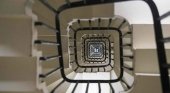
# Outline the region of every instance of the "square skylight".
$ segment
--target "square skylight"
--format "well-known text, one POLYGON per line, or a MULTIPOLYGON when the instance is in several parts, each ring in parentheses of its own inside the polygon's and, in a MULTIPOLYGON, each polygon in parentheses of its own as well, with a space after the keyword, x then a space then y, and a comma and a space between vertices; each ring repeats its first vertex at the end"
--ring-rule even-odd
POLYGON ((103 58, 104 56, 104 43, 102 42, 94 42, 96 41, 92 42, 94 41, 88 43, 88 49, 87 47, 88 51, 87 49, 88 53, 88 58, 103 58))

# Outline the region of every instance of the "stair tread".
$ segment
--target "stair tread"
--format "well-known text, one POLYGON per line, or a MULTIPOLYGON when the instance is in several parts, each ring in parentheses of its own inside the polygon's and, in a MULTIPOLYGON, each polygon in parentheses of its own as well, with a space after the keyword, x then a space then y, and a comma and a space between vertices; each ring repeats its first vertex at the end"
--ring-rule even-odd
MULTIPOLYGON (((58 70, 56 71, 48 76, 48 77, 43 80, 45 81, 47 86, 53 83, 53 82, 58 80, 62 78, 61 75, 60 70, 58 70)), ((72 71, 72 69, 71 68, 67 68, 66 70, 65 68, 65 74, 67 75, 71 73, 72 71)), ((49 70, 48 69, 48 71, 49 71, 49 70)))
MULTIPOLYGON (((63 79, 62 78, 58 80, 47 86, 48 91, 50 91, 54 89, 54 87, 58 85, 63 79)), ((76 74, 76 73, 73 72, 69 74, 66 76, 69 78, 74 78, 76 74)), ((67 84, 66 84, 65 88, 66 88, 66 85, 68 87, 68 83, 66 81, 67 84)), ((60 87, 60 90, 63 90, 62 87, 60 87)), ((65 84, 64 84, 60 85, 62 86, 65 85, 65 84)), ((67 89, 64 89, 66 92, 67 89)), ((55 91, 55 93, 59 93, 57 92, 55 91)), ((57 89, 56 89, 56 90, 60 91, 57 89)))

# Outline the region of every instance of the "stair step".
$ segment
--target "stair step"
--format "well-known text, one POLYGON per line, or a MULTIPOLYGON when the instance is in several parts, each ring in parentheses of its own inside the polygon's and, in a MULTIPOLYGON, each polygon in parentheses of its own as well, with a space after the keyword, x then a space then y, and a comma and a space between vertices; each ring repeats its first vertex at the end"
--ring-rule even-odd
MULTIPOLYGON (((61 5, 66 4, 66 0, 49 0, 48 3, 53 7, 56 9, 58 9, 61 5)), ((72 2, 72 0, 69 1, 72 2)))
POLYGON ((0 37, 1 37, 0 41, 3 46, 0 48, 0 52, 1 50, 0 56, 25 56, 30 57, 28 56, 33 55, 33 50, 34 50, 31 45, 32 45, 32 41, 36 35, 36 31, 34 32, 32 28, 33 28, 32 24, 33 19, 31 17, 22 15, 8 16, 8 15, 6 16, 0 16, 0 20, 1 29, 0 27, 1 32, 0 37), (34 33, 34 37, 33 35, 34 33))
POLYGON ((80 20, 80 22, 78 24, 80 28, 86 27, 90 27, 89 21, 87 20, 80 20))
POLYGON ((125 67, 133 68, 133 70, 129 70, 125 68, 124 69, 125 72, 132 76, 134 76, 134 71, 133 62, 131 62, 125 61, 124 64, 125 67))
POLYGON ((124 23, 123 21, 121 27, 120 25, 120 30, 123 31, 129 30, 129 25, 131 24, 127 23, 129 22, 125 20, 124 23))
POLYGON ((36 66, 37 58, 35 57, 0 57, 0 69, 1 67, 0 74, 1 78, 0 79, 1 84, 0 82, 0 84, 1 88, 0 86, 0 91, 14 91, 12 92, 19 91, 17 92, 22 91, 35 91, 36 89, 36 84, 37 80, 36 82, 37 74, 37 64, 36 66))
MULTIPOLYGON (((55 89, 54 93, 66 93, 66 92, 70 85, 70 83, 66 82, 62 83, 57 89, 55 89)), ((48 86, 47 87, 49 92, 53 90, 63 79, 62 78, 54 82, 48 86)), ((69 74, 66 76, 69 78, 74 78, 76 74, 76 73, 73 72, 69 74)))
POLYGON ((143 73, 137 73, 135 78, 136 84, 134 86, 132 91, 130 92, 135 93, 140 93, 142 89, 142 93, 162 93, 161 82, 160 83, 160 78, 159 74, 153 74, 149 73, 151 74, 143 73))
POLYGON ((35 26, 39 26, 43 27, 43 26, 47 28, 49 29, 47 30, 52 30, 53 32, 58 33, 60 31, 56 30, 56 28, 49 25, 45 23, 40 21, 36 21, 34 24, 35 26))
POLYGON ((132 39, 130 38, 123 38, 123 45, 126 44, 132 44, 132 39))
MULTIPOLYGON (((112 27, 116 27, 116 28, 121 24, 121 20, 119 20, 116 18, 112 18, 112 20, 110 26, 112 27)), ((109 21, 109 20, 108 19, 108 21, 109 21)))
POLYGON ((80 28, 80 25, 78 24, 78 22, 77 22, 78 20, 74 20, 73 23, 70 23, 70 25, 73 29, 69 28, 71 33, 74 33, 74 30, 76 30, 77 29, 80 28), (74 22, 75 21, 75 22, 74 22), (73 30, 74 29, 74 30, 73 30))
POLYGON ((126 55, 133 56, 133 51, 130 49, 123 49, 123 55, 126 55))
POLYGON ((55 36, 56 34, 56 32, 51 29, 48 28, 44 26, 36 26, 37 32, 38 30, 38 35, 41 36, 55 36))
POLYGON ((133 62, 131 61, 126 61, 125 60, 124 65, 132 68, 133 66, 133 62))
POLYGON ((122 38, 132 38, 132 32, 130 31, 124 31, 126 32, 122 32, 122 38))
POLYGON ((46 73, 40 73, 39 76, 41 78, 46 78, 57 71, 61 69, 61 67, 55 67, 55 68, 47 70, 47 71, 44 72, 46 73))
MULTIPOLYGON (((120 91, 124 91, 123 86, 122 86, 120 81, 116 82, 111 84, 113 87, 115 91, 115 93, 119 93, 120 91)), ((115 71, 113 69, 111 72, 111 79, 117 79, 118 77, 115 71)))
MULTIPOLYGON (((47 86, 50 85, 54 82, 62 78, 61 75, 61 74, 60 70, 58 70, 56 71, 47 77, 42 80, 45 81, 47 86)), ((72 69, 71 68, 67 68, 66 70, 65 68, 65 74, 67 75, 71 73, 72 71, 72 69)))
MULTIPOLYGON (((78 73, 75 78, 76 79, 97 79, 95 78, 99 79, 103 79, 103 75, 104 77, 104 79, 109 79, 110 77, 109 78, 109 73, 78 73)), ((89 82, 88 93, 98 93, 99 89, 98 91, 98 83, 92 83, 94 84, 90 83, 89 82)), ((87 83, 81 83, 83 84, 78 84, 78 85, 74 93, 78 93, 82 92, 85 93, 85 92, 87 88, 87 83)), ((99 85, 101 85, 101 90, 102 92, 100 93, 109 93, 110 92, 110 88, 109 84, 107 84, 103 83, 99 85)), ((75 83, 71 83, 71 84, 66 93, 71 93, 71 92, 73 89, 75 85, 75 83)))
POLYGON ((12 1, 10 0, 5 0, 1 1, 0 7, 1 6, 0 10, 0 14, 11 15, 22 15, 26 14, 26 12, 25 8, 28 7, 29 4, 27 0, 24 0, 17 2, 13 0, 12 1), (8 7, 10 8, 5 8, 8 7))
MULTIPOLYGON (((35 0, 34 5, 33 3, 32 9, 33 13, 34 13, 38 16, 38 20, 47 24, 53 27, 55 27, 55 19, 54 21, 55 17, 55 13, 51 11, 49 11, 49 9, 44 5, 40 2, 40 0, 35 0)), ((42 32, 42 34, 46 34, 44 33, 42 32)), ((42 1, 44 0, 41 0, 42 1)))
POLYGON ((39 51, 42 51, 42 56, 53 55, 59 54, 58 53, 58 51, 56 46, 51 46, 41 45, 37 45, 39 51))
POLYGON ((133 86, 135 78, 134 75, 130 74, 126 72, 124 72, 123 79, 129 86, 133 86))

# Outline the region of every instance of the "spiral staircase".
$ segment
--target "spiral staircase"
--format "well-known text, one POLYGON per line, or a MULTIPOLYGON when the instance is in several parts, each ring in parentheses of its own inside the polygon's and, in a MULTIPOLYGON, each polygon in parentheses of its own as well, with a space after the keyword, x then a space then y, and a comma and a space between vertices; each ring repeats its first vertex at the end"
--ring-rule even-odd
POLYGON ((129 0, 2 0, 0 4, 0 48, 0 93, 170 93, 169 71, 168 56, 170 52, 168 48, 165 48, 167 42, 169 42, 168 32, 162 31, 170 29, 169 25, 161 25, 160 21, 169 16, 170 11, 160 17, 155 4, 152 0, 142 0, 149 5, 153 15, 154 25, 144 25, 130 24, 127 19, 118 15, 113 15, 111 11, 113 11, 113 3, 131 1, 129 0), (142 34, 144 30, 153 31, 155 38, 157 48, 153 49, 139 49, 135 47, 136 41, 136 34, 142 34), (99 12, 94 15, 90 14, 91 9, 94 8, 101 9, 99 12), (95 5, 102 5, 96 7, 95 5))

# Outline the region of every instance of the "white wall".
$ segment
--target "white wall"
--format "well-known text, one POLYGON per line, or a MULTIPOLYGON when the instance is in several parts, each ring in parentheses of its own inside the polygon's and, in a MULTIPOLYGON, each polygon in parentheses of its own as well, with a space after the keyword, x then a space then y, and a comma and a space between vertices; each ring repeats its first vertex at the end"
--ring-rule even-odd
MULTIPOLYGON (((124 17, 129 20, 131 24, 152 24, 153 22, 152 20, 152 16, 148 6, 145 2, 141 1, 128 1, 130 2, 126 2, 116 3, 115 6, 115 13, 116 15, 120 15, 124 17)), ((154 0, 157 6, 160 13, 160 15, 161 15, 169 11, 170 11, 170 0, 154 0)), ((164 24, 170 24, 170 17, 167 18, 161 22, 164 24)))

